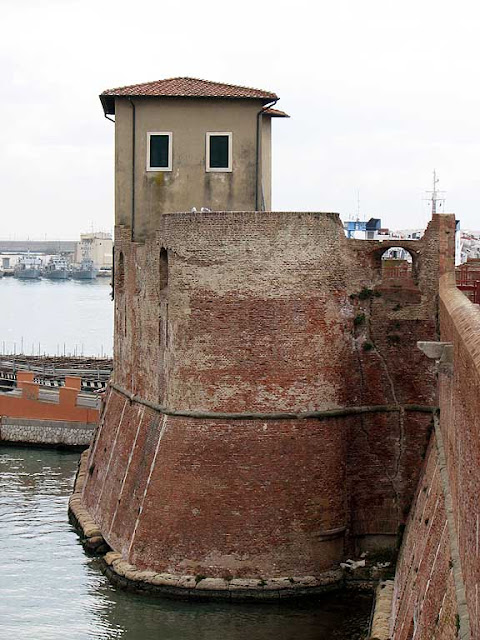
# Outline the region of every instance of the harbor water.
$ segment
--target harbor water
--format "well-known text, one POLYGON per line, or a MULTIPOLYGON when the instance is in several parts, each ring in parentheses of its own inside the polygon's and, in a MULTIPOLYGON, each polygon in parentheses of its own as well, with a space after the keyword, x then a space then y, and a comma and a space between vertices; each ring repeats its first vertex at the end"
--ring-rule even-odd
MULTIPOLYGON (((0 636, 7 639, 24 640, 84 640, 91 639, 168 640, 261 640, 269 638, 280 640, 359 640, 364 637, 371 610, 371 595, 333 594, 314 600, 281 603, 277 605, 204 603, 154 599, 122 591, 111 585, 101 572, 99 561, 86 555, 67 517, 67 505, 78 463, 78 453, 0 446, 0 636)), ((3 353, 112 355, 113 308, 108 277, 88 282, 39 280, 33 281, 2 278, 0 282, 0 348, 3 353)))
POLYGON ((351 640, 363 639, 371 611, 371 596, 331 594, 314 600, 276 604, 232 604, 188 602, 150 598, 118 590, 101 573, 98 560, 87 556, 67 518, 67 504, 78 462, 78 454, 42 449, 0 447, 0 629, 2 638, 20 640, 81 640, 94 639, 161 640, 351 640))
POLYGON ((29 355, 62 355, 111 356, 113 345, 113 303, 110 296, 111 292, 110 278, 97 278, 93 280, 51 280, 47 279, 23 280, 11 277, 2 277, 0 281, 0 297, 2 313, 0 315, 0 352, 5 354, 22 353, 29 355))

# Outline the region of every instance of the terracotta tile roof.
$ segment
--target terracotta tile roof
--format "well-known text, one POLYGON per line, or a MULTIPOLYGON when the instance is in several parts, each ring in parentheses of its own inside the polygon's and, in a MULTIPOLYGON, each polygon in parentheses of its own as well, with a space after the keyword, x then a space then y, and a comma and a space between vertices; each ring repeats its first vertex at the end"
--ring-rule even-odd
POLYGON ((273 117, 290 118, 290 116, 285 112, 277 109, 271 108, 267 108, 263 113, 268 116, 273 117))
POLYGON ((178 77, 133 85, 107 90, 101 93, 100 97, 105 113, 114 114, 114 98, 123 96, 130 97, 182 97, 244 99, 257 99, 266 102, 279 99, 276 94, 263 90, 185 77, 178 77))

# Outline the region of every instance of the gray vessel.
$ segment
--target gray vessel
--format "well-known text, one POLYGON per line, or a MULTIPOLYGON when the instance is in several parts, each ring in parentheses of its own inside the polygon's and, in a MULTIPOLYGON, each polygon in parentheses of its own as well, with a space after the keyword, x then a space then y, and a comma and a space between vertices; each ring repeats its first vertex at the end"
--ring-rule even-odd
POLYGON ((51 257, 45 268, 43 272, 43 276, 50 279, 60 280, 64 280, 70 278, 70 274, 67 261, 64 257, 59 255, 56 255, 51 257))
POLYGON ((92 280, 96 278, 97 274, 97 270, 95 267, 94 262, 90 259, 83 259, 79 266, 72 268, 70 274, 73 279, 82 280, 92 280))
POLYGON ((41 275, 42 261, 39 257, 27 255, 21 256, 14 267, 14 277, 21 279, 39 279, 41 275))
POLYGON ((112 268, 107 266, 103 266, 98 269, 97 273, 97 277, 112 277, 112 268))

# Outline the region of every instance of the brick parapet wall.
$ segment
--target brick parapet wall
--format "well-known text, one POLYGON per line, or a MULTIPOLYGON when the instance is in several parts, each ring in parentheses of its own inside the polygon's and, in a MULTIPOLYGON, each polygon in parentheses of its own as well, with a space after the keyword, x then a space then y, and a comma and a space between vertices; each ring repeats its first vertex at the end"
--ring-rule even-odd
POLYGON ((394 640, 443 638, 450 640, 458 637, 468 639, 480 638, 479 594, 480 572, 479 538, 480 442, 480 309, 456 288, 454 273, 447 271, 440 279, 440 305, 439 312, 442 340, 453 345, 453 360, 439 363, 438 373, 440 417, 436 430, 432 437, 426 462, 418 487, 397 567, 394 606, 392 619, 394 640), (440 523, 435 528, 432 523, 436 520, 440 523))
MULTIPOLYGON (((337 361, 350 362, 353 372, 351 330, 345 334, 345 325, 357 313, 364 313, 364 305, 352 303, 350 296, 381 283, 380 256, 386 249, 381 242, 347 241, 336 213, 217 213, 171 214, 164 216, 156 239, 143 244, 131 244, 129 228, 121 227, 116 230, 116 256, 124 255, 125 285, 123 294, 116 289, 116 362, 123 362, 115 373, 115 381, 153 401, 175 405, 182 401, 182 408, 238 410, 278 410, 291 408, 295 402, 305 410, 311 397, 319 408, 347 404, 360 386, 354 379, 345 398, 337 361), (159 292, 159 253, 162 245, 169 250, 169 290, 166 300, 159 292), (212 377, 211 355, 214 351, 222 365, 217 374, 227 383, 211 385, 208 379, 202 380, 205 371, 212 377), (225 332, 225 321, 231 318, 238 330, 225 332), (322 353, 322 363, 311 362, 308 353, 322 353), (255 391, 248 379, 242 384, 242 372, 246 368, 245 376, 256 379, 255 391), (329 382, 336 386, 332 396, 328 397, 329 382), (228 362, 234 363, 234 372, 228 371, 228 362), (198 335, 188 335, 194 325, 198 335), (286 403, 286 385, 291 389, 286 403), (169 378, 168 390, 165 386, 165 375, 169 378)), ((387 358, 397 362, 400 345, 387 344, 387 337, 401 339, 401 344, 408 347, 416 369, 428 368, 411 348, 417 335, 430 336, 436 329, 435 275, 438 271, 438 220, 432 221, 423 240, 415 244, 422 261, 418 279, 423 283, 415 295, 409 290, 384 292, 384 301, 366 301, 378 317, 376 330, 387 358), (401 323, 403 336, 397 336, 396 324, 401 323), (391 324, 391 331, 385 331, 386 320, 391 324)), ((427 384, 419 386, 430 389, 433 381, 431 374, 427 384)), ((384 375, 385 366, 380 366, 378 375, 384 375)), ((405 380, 397 387, 402 394, 405 380)), ((393 375, 401 370, 393 365, 393 375)), ((420 387, 415 384, 414 398, 420 387)))
POLYGON ((129 228, 117 227, 115 243, 115 383, 150 402, 172 410, 206 412, 299 412, 371 405, 394 405, 397 412, 327 420, 235 421, 166 416, 110 391, 102 423, 91 452, 83 499, 108 542, 136 565, 175 572, 195 571, 215 576, 224 571, 241 574, 286 575, 291 571, 319 573, 367 545, 368 538, 394 541, 412 497, 430 426, 430 415, 402 409, 404 404, 435 405, 434 367, 416 351, 416 340, 437 338, 436 308, 439 267, 438 244, 442 232, 439 218, 434 219, 422 240, 417 243, 417 281, 395 288, 382 288, 381 255, 387 247, 381 243, 348 241, 336 214, 298 213, 176 213, 163 216, 155 239, 133 244, 129 228), (168 285, 164 281, 162 251, 168 253, 168 285))
POLYGON ((478 498, 480 487, 480 309, 456 288, 454 274, 447 274, 442 278, 440 290, 440 316, 443 341, 453 342, 453 367, 442 367, 439 377, 442 437, 444 441, 446 462, 452 499, 454 517, 466 597, 472 628, 472 638, 480 637, 480 507, 478 498))
POLYGON ((457 637, 458 617, 458 608, 444 491, 442 482, 436 437, 433 433, 428 449, 424 467, 420 478, 408 521, 400 555, 398 559, 392 613, 392 639, 397 640, 425 640, 452 639, 457 637))

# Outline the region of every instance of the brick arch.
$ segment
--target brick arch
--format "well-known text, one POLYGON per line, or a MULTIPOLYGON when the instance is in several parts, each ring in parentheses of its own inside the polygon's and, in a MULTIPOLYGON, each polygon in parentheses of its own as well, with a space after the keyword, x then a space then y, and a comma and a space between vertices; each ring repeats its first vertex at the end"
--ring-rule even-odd
POLYGON ((400 240, 398 241, 394 241, 382 242, 381 246, 378 246, 371 251, 371 260, 374 267, 378 274, 382 274, 382 256, 390 249, 395 248, 399 248, 403 249, 409 253, 412 259, 412 278, 416 284, 418 279, 420 249, 421 249, 420 245, 416 248, 412 246, 411 241, 404 241, 400 240))

